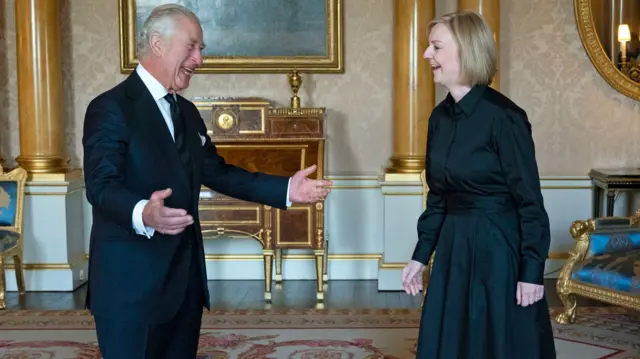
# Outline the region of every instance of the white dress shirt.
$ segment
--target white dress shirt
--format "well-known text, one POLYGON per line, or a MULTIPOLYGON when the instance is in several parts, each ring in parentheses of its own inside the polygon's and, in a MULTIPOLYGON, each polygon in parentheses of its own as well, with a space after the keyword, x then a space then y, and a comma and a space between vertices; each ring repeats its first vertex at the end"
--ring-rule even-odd
MULTIPOLYGON (((168 93, 164 86, 156 79, 140 64, 136 68, 137 73, 151 94, 157 105, 163 117, 171 135, 175 142, 174 128, 171 116, 169 102, 164 98, 168 93)), ((141 200, 135 205, 132 215, 132 221, 133 227, 136 233, 151 238, 155 232, 155 228, 148 226, 144 226, 142 215, 143 210, 148 201, 149 200, 141 200)), ((289 192, 291 179, 289 180, 286 197, 286 203, 287 207, 291 206, 292 204, 289 199, 289 192)))

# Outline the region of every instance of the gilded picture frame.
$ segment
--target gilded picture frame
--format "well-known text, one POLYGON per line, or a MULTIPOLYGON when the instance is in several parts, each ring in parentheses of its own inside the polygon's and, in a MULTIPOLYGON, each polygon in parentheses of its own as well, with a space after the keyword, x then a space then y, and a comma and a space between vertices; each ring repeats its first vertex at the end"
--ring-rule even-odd
POLYGON ((593 16, 592 0, 574 0, 574 13, 578 32, 584 48, 590 60, 596 69, 609 85, 622 94, 633 99, 640 101, 640 84, 634 81, 623 73, 615 66, 607 55, 599 39, 596 29, 593 16))
POLYGON ((136 53, 137 37, 139 29, 153 7, 170 2, 181 4, 193 11, 201 19, 204 41, 206 46, 203 52, 203 64, 195 71, 201 73, 287 73, 294 69, 306 73, 344 73, 343 46, 343 0, 309 0, 302 2, 287 0, 215 0, 119 0, 119 28, 121 73, 131 73, 139 63, 136 53))

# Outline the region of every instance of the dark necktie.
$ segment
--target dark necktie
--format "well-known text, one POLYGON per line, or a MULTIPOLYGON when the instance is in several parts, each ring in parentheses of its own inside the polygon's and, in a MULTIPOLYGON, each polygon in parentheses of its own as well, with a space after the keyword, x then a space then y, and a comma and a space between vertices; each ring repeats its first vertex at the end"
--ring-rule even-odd
POLYGON ((174 134, 176 149, 190 180, 191 177, 191 161, 188 149, 186 145, 185 136, 185 123, 179 107, 173 94, 168 94, 164 97, 170 105, 170 111, 174 129, 174 134))

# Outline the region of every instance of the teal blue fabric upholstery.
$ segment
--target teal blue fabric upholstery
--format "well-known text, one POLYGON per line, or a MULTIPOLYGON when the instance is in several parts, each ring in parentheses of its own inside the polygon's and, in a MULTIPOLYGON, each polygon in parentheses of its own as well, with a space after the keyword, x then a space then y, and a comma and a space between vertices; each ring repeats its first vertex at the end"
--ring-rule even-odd
POLYGON ((19 237, 19 234, 13 231, 5 230, 0 228, 0 253, 5 252, 11 249, 17 245, 19 237))
POLYGON ((18 183, 15 181, 0 181, 0 227, 8 227, 15 226, 16 215, 17 211, 17 193, 18 183))
POLYGON ((595 224, 596 230, 590 234, 590 247, 587 253, 588 257, 621 252, 625 252, 636 249, 640 249, 640 226, 632 221, 632 217, 603 217, 595 220, 595 224))
MULTIPOLYGON (((574 280, 616 291, 634 294, 640 294, 640 249, 636 249, 623 251, 611 251, 603 249, 603 254, 590 257, 575 266, 572 273, 572 280, 574 280)), ((608 243, 615 242, 615 245, 607 246, 601 248, 619 248, 615 246, 628 247, 630 243, 634 243, 633 239, 637 240, 638 236, 634 234, 634 236, 629 236, 622 238, 610 239, 608 243)))

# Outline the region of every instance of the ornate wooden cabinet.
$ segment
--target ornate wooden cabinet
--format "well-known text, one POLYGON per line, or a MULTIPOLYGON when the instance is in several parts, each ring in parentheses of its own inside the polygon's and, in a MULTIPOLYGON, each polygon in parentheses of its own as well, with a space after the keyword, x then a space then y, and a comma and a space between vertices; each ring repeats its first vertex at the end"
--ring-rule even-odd
MULTIPOLYGON (((246 98, 224 99, 201 98, 193 101, 199 109, 208 127, 208 133, 221 155, 227 162, 251 171, 290 176, 302 169, 315 164, 318 170, 309 177, 324 178, 324 108, 276 108, 267 100, 260 98, 246 98)), ((327 279, 327 260, 324 236, 324 201, 311 204, 295 204, 285 211, 228 197, 202 187, 199 211, 204 239, 223 236, 250 237, 260 242, 263 248, 265 287, 265 300, 271 300, 272 275, 273 260, 275 255, 275 282, 282 281, 282 249, 293 248, 314 250, 317 280, 317 300, 324 300, 323 282, 327 279)))

